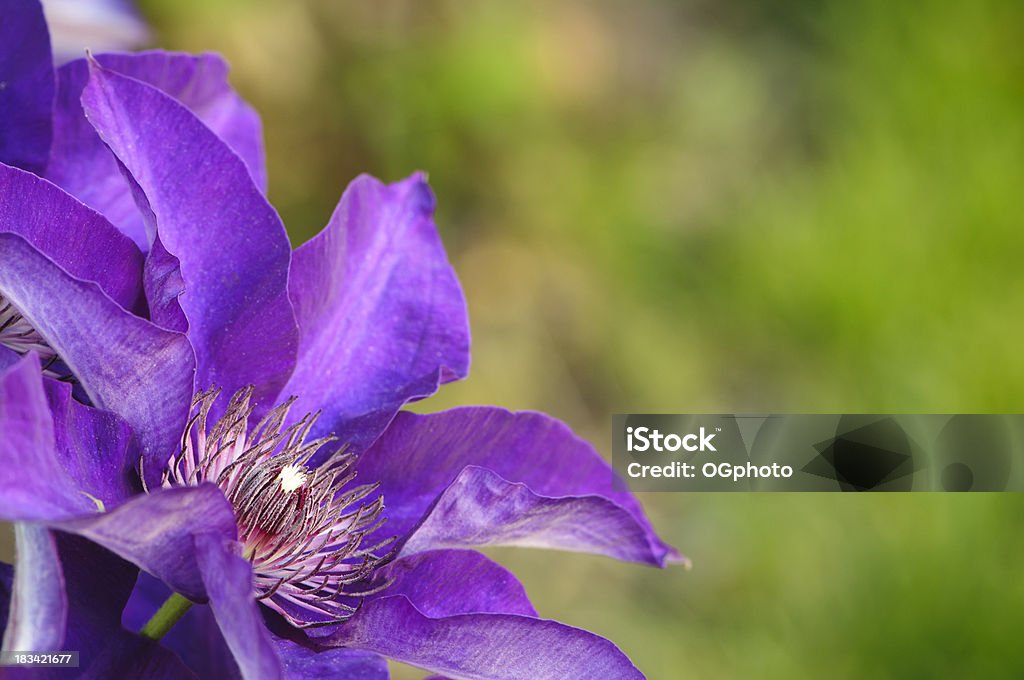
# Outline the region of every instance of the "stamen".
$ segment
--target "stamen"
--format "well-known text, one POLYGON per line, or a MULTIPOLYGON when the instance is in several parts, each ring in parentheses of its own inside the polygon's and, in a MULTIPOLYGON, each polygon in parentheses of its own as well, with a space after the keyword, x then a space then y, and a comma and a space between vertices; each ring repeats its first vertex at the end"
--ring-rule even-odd
POLYGON ((56 352, 14 306, 2 296, 0 296, 0 344, 21 355, 34 351, 40 358, 44 375, 67 382, 74 382, 74 378, 56 352))
POLYGON ((252 429, 247 425, 253 411, 251 386, 236 392, 223 415, 208 428, 209 413, 220 392, 214 389, 196 395, 179 451, 169 459, 161 481, 164 487, 194 486, 207 481, 218 485, 234 508, 244 555, 252 563, 258 598, 298 628, 336 623, 351 617, 362 598, 386 588, 389 583, 374 572, 393 557, 393 536, 367 548, 361 543, 383 525, 383 496, 367 500, 379 487, 372 483, 346 488, 356 475, 350 468, 354 457, 340 448, 321 465, 311 470, 306 464, 321 448, 335 441, 332 436, 305 441, 319 414, 309 414, 291 426, 282 428, 295 398, 273 409, 252 429))

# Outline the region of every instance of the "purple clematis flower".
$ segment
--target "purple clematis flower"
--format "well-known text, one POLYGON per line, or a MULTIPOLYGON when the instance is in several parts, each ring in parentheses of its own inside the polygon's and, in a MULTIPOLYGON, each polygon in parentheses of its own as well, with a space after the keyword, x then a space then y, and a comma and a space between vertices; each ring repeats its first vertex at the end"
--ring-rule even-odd
POLYGON ((0 575, 9 613, 3 647, 13 650, 78 649, 89 677, 387 677, 386 656, 453 678, 634 678, 642 675, 612 643, 585 631, 538 618, 516 577, 474 549, 494 544, 586 551, 657 566, 682 558, 654 532, 635 497, 611 490, 611 469, 590 446, 550 416, 478 406, 419 416, 400 409, 469 372, 469 337, 464 298, 433 225, 434 197, 421 174, 389 186, 367 176, 351 183, 323 232, 295 251, 264 193, 266 179, 257 117, 228 86, 223 61, 168 53, 101 55, 52 69, 45 23, 36 2, 0 0, 0 158, 0 515, 17 523, 18 567, 0 575), (201 603, 156 644, 191 602, 201 603))

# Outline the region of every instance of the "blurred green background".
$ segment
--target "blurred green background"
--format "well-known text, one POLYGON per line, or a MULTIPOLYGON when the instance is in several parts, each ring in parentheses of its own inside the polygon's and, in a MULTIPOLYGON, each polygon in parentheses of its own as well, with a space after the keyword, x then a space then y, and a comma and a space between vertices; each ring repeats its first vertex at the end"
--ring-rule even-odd
MULTIPOLYGON (((1024 170, 1024 4, 1017 2, 649 2, 226 0, 151 0, 141 3, 159 46, 223 52, 233 66, 233 82, 264 116, 273 199, 298 243, 320 230, 347 181, 364 171, 392 181, 425 168, 439 197, 438 225, 468 297, 475 342, 472 376, 419 406, 420 410, 483 402, 546 411, 564 419, 608 454, 613 412, 1024 412, 1022 179, 1024 170)), ((643 498, 658 529, 694 561, 693 570, 658 571, 596 557, 521 550, 492 553, 519 574, 541 614, 593 630, 616 641, 650 677, 1019 677, 1024 669, 1022 585, 1024 499, 1016 495, 649 495, 643 498)), ((398 668, 400 679, 423 674, 398 668)))

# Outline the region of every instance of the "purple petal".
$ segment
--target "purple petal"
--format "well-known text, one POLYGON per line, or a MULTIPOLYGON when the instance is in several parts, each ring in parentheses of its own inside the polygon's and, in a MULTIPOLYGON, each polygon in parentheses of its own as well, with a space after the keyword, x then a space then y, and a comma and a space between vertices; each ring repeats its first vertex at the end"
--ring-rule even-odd
MULTIPOLYGON (((120 614, 134 582, 137 569, 104 549, 82 538, 54 531, 57 552, 46 550, 42 556, 44 561, 19 553, 19 567, 25 574, 35 574, 34 606, 30 609, 33 616, 55 619, 47 628, 51 637, 58 626, 63 636, 61 641, 48 641, 45 650, 66 649, 80 651, 80 667, 74 677, 102 679, 121 677, 144 678, 187 678, 194 677, 173 654, 159 645, 127 632, 120 627, 120 614), (45 598, 46 591, 59 582, 67 598, 45 598), (67 614, 65 628, 62 615, 65 605, 67 614)), ((51 673, 24 671, 24 677, 67 677, 67 671, 55 670, 51 673)), ((6 609, 12 594, 9 588, 0 586, 0 609, 6 609)), ((12 649, 22 650, 21 641, 12 641, 12 649)), ((33 528, 41 536, 51 534, 43 528, 33 528)), ((6 568, 3 575, 6 586, 9 574, 6 568)))
POLYGON ((68 604, 67 631, 61 649, 80 650, 87 657, 80 660, 86 667, 93 661, 88 655, 102 648, 107 639, 121 631, 120 616, 131 592, 138 572, 137 568, 104 548, 81 537, 59 532, 53 532, 56 537, 68 604))
MULTIPOLYGON (((265 192, 267 184, 262 141, 262 128, 258 115, 230 86, 227 79, 228 66, 220 56, 210 54, 196 55, 153 51, 133 54, 102 54, 94 57, 104 68, 152 85, 187 107, 242 159, 256 184, 265 192)), ((54 118, 54 144, 47 176, 71 193, 105 215, 144 250, 148 250, 150 244, 142 218, 114 157, 85 117, 80 99, 90 76, 86 59, 78 59, 57 70, 57 102, 54 118)))
POLYGON ((82 492, 82 488, 63 466, 57 454, 53 420, 48 404, 38 359, 33 353, 0 374, 0 495, 3 499, 2 518, 8 521, 61 519, 96 511, 96 505, 82 492))
POLYGON ((596 678, 642 679, 643 675, 614 644, 594 634, 553 621, 508 614, 468 614, 439 618, 427 618, 404 597, 395 595, 367 602, 357 615, 338 630, 332 637, 318 642, 326 646, 341 646, 367 650, 453 678, 489 680, 596 678))
POLYGON ((102 292, 96 284, 80 281, 70 276, 18 235, 0 233, 0 294, 16 307, 66 363, 95 406, 116 413, 131 426, 147 459, 147 466, 157 473, 176 449, 191 405, 194 363, 192 350, 185 336, 159 328, 151 322, 128 313, 102 292))
MULTIPOLYGON (((133 588, 139 569, 105 549, 81 537, 55 532, 66 588, 68 611, 66 632, 61 649, 80 651, 80 677, 101 679, 125 677, 138 678, 171 678, 192 677, 190 673, 174 655, 153 642, 123 630, 120 624, 121 613, 133 588)), ((65 672, 55 671, 54 678, 64 677, 65 672)))
POLYGON ((16 562, 8 620, 3 641, 3 649, 9 651, 52 651, 62 649, 68 610, 63 577, 55 539, 49 530, 41 526, 23 523, 15 523, 16 562))
MULTIPOLYGON (((111 512, 51 523, 62 529, 75 532, 105 546, 171 583, 176 589, 197 600, 205 594, 193 552, 192 534, 197 530, 215 531, 228 538, 235 533, 233 514, 223 494, 210 484, 196 489, 176 489, 138 497, 111 512)), ((49 448, 49 455, 38 457, 54 462, 52 423, 46 404, 37 358, 29 356, 0 376, 0 423, 4 437, 0 441, 16 450, 37 451, 49 448), (41 433, 42 446, 17 435, 27 428, 17 416, 27 413, 32 428, 41 433), (47 442, 47 424, 51 428, 47 442)), ((47 568, 60 564, 52 550, 45 552, 46 541, 36 540, 19 553, 20 575, 16 592, 13 622, 9 630, 16 642, 30 642, 40 636, 28 634, 54 627, 65 610, 53 596, 54 588, 63 596, 63 583, 59 583, 59 571, 52 575, 47 568)), ((68 562, 74 565, 73 577, 93 576, 88 588, 70 588, 78 584, 69 580, 69 592, 78 603, 103 593, 107 596, 71 612, 87 619, 84 625, 75 624, 74 629, 102 633, 103 604, 127 601, 133 583, 108 565, 98 567, 81 557, 81 551, 68 562), (110 587, 99 587, 94 581, 113 578, 113 589, 123 586, 121 597, 109 597, 110 587)), ((0 469, 14 469, 22 479, 56 480, 64 470, 58 466, 50 472, 34 462, 10 468, 9 454, 0 469)), ((121 668, 125 651, 115 635, 116 650, 96 668, 121 668)), ((58 412, 57 423, 83 417, 75 410, 88 408, 73 404, 68 412, 58 412)), ((66 498, 85 498, 71 482, 61 482, 66 498)), ((40 499, 22 492, 29 500, 17 503, 39 512, 40 499)), ((44 482, 41 489, 30 489, 47 501, 52 493, 44 482)), ((87 510, 75 509, 57 514, 80 514, 96 508, 86 501, 87 510)), ((59 641, 46 647, 12 647, 16 649, 60 649, 59 641)), ((97 639, 74 649, 98 650, 97 639)), ((132 640, 123 640, 131 649, 146 651, 132 640)), ((120 620, 120 606, 106 619, 120 620)), ((5 504, 15 493, 4 487, 5 504)), ((89 424, 85 432, 95 433, 94 424, 89 424)), ((94 677, 113 677, 105 671, 94 677)), ((82 433, 78 428, 67 439, 82 433)), ((67 396, 64 389, 55 396, 67 396)), ((58 633, 64 631, 62 618, 58 633)), ((66 539, 74 546, 75 537, 66 539)), ((30 530, 27 524, 18 532, 30 530)), ((43 529, 41 537, 50 535, 43 529)))
POLYGON ((70 477, 80 494, 87 493, 90 501, 98 502, 107 510, 113 509, 140 491, 137 469, 139 454, 131 441, 132 434, 128 424, 112 413, 86 406, 73 399, 71 385, 47 378, 44 382, 50 412, 53 418, 53 428, 55 439, 55 452, 61 467, 70 477))
POLYGON ((21 360, 22 356, 7 347, 0 345, 0 371, 8 369, 21 360))
POLYGON ((405 402, 435 393, 439 384, 466 376, 469 365, 469 333, 465 303, 457 278, 448 262, 432 219, 436 199, 421 174, 388 186, 369 176, 361 176, 348 187, 325 230, 294 253, 289 289, 302 335, 297 364, 283 396, 299 395, 294 413, 324 410, 317 427, 321 433, 333 431, 355 452, 371 444, 405 402))
MULTIPOLYGON (((184 616, 161 640, 161 645, 176 653, 187 666, 200 677, 230 680, 242 677, 231 652, 228 648, 213 615, 209 605, 195 604, 184 616)), ((173 592, 165 583, 142 571, 139 576, 136 586, 123 612, 122 621, 124 627, 130 630, 140 630, 173 592)))
POLYGON ((313 650, 286 639, 275 638, 274 642, 284 667, 284 676, 290 680, 319 680, 323 678, 343 678, 347 680, 388 680, 389 674, 386 659, 371 652, 341 648, 322 650, 313 650))
POLYGON ((218 488, 210 483, 195 487, 184 487, 165 489, 138 496, 109 512, 51 523, 55 527, 90 539, 164 581, 175 590, 190 599, 201 602, 207 600, 207 593, 200 570, 192 537, 201 532, 219 535, 224 540, 234 539, 237 531, 231 506, 218 488))
POLYGON ((298 342, 298 331, 287 292, 290 247, 281 221, 255 184, 238 156, 182 105, 153 87, 91 64, 91 78, 81 100, 92 125, 132 175, 145 196, 144 212, 151 209, 165 251, 178 258, 185 291, 178 300, 189 323, 188 335, 197 354, 197 386, 217 385, 230 394, 249 383, 256 386, 255 402, 270 405, 291 372, 298 342))
POLYGON ((424 614, 432 618, 467 613, 503 613, 536 616, 536 612, 530 602, 522 586, 511 572, 480 553, 469 550, 440 550, 416 554, 398 559, 382 569, 382 576, 394 581, 381 595, 386 597, 404 595, 424 614))
POLYGON ((184 282, 181 276, 180 263, 178 258, 167 252, 160 238, 156 237, 147 258, 144 276, 144 285, 151 318, 154 322, 167 329, 185 333, 188 329, 188 322, 180 306, 179 298, 184 291, 184 282))
POLYGON ((111 509, 136 492, 137 477, 132 469, 138 455, 130 445, 131 433, 127 425, 113 414, 88 407, 72 399, 70 386, 41 376, 38 358, 30 354, 0 375, 0 494, 6 499, 0 515, 6 520, 38 520, 61 519, 94 512, 98 505, 111 509))
POLYGON ((499 408, 469 407, 424 416, 401 412, 373 447, 357 463, 361 481, 379 481, 388 507, 388 522, 380 532, 406 536, 401 552, 402 556, 431 549, 497 545, 544 547, 599 553, 621 559, 662 566, 680 556, 658 538, 632 494, 611 491, 612 469, 587 442, 575 436, 563 423, 539 413, 513 413, 499 408))
POLYGON ((221 534, 198 534, 195 538, 195 548, 205 586, 210 598, 210 606, 227 643, 233 653, 243 678, 258 679, 283 677, 283 671, 269 632, 264 625, 255 597, 250 563, 233 552, 233 542, 226 541, 221 534))
POLYGON ((601 554, 619 559, 664 566, 669 554, 667 546, 652 543, 645 527, 633 516, 609 499, 596 495, 551 498, 534 494, 526 484, 510 482, 486 468, 470 467, 463 470, 439 498, 428 514, 403 545, 401 554, 406 555, 441 547, 458 547, 496 545, 560 549, 601 554))
POLYGON ((24 171, 0 164, 0 233, 12 233, 20 235, 67 272, 78 279, 97 283, 104 292, 124 308, 131 310, 141 298, 143 257, 135 244, 111 225, 105 218, 49 182, 24 171))
POLYGON ((42 9, 37 0, 0 0, 0 78, 0 122, 0 162, 16 166, 38 173, 45 169, 52 137, 52 114, 55 87, 49 37, 42 9))
POLYGON ((135 680, 184 680, 195 679, 196 675, 190 671, 176 655, 156 642, 125 631, 119 631, 107 637, 98 652, 91 654, 91 662, 79 678, 91 680, 108 680, 112 678, 131 678, 135 680))

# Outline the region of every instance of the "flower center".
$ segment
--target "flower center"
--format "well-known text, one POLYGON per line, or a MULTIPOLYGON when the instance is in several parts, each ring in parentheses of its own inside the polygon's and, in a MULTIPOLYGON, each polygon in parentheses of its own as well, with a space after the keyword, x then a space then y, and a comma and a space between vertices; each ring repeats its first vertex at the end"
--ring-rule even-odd
POLYGON ((73 381, 70 372, 60 359, 57 353, 13 305, 0 295, 0 345, 12 350, 20 355, 24 355, 32 351, 36 352, 40 359, 44 374, 50 377, 66 381, 73 381))
POLYGON ((307 478, 307 472, 302 468, 295 465, 289 465, 282 469, 278 477, 281 489, 285 493, 289 493, 303 486, 307 478))
POLYGON ((283 427, 294 397, 271 411, 254 428, 250 428, 252 386, 235 393, 222 416, 208 428, 209 413, 220 391, 212 389, 196 395, 180 451, 170 458, 162 478, 162 487, 194 486, 207 481, 218 485, 234 508, 244 555, 252 563, 257 597, 299 628, 345 621, 357 610, 360 599, 389 585, 373 573, 393 555, 381 552, 394 541, 393 537, 366 547, 363 539, 383 525, 383 496, 375 495, 378 484, 350 485, 356 474, 350 469, 354 457, 338 448, 322 465, 312 469, 306 466, 316 452, 334 440, 332 436, 305 442, 318 414, 309 414, 291 426, 283 427))

